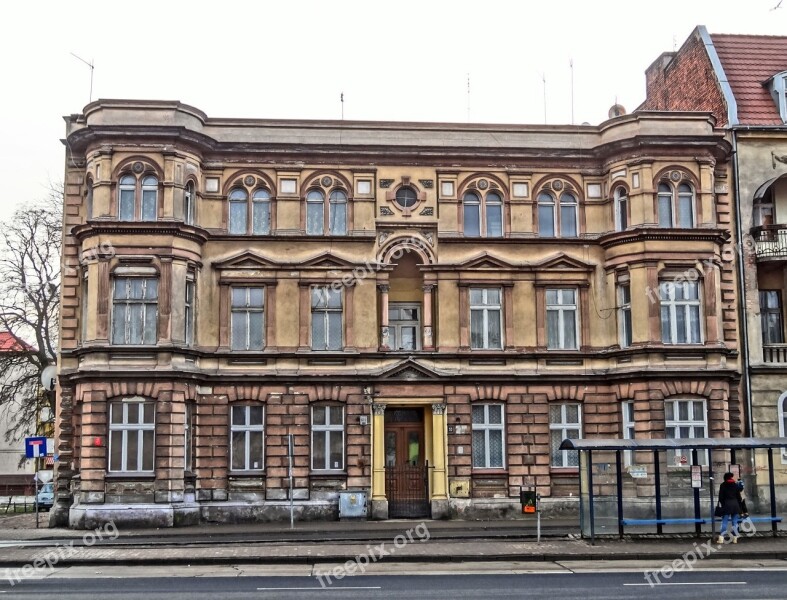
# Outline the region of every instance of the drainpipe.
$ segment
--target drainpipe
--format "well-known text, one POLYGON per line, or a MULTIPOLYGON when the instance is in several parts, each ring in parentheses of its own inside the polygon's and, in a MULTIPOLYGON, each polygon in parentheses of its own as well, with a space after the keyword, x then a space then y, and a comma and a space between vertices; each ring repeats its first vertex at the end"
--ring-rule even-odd
MULTIPOLYGON (((751 386, 749 344, 747 313, 747 293, 745 277, 743 236, 741 202, 738 162, 737 133, 735 129, 731 129, 733 149, 733 174, 734 178, 736 225, 736 235, 738 247, 738 276, 740 284, 741 299, 739 314, 741 325, 742 344, 740 344, 742 352, 743 387, 743 397, 746 407, 746 425, 743 434, 748 437, 754 437, 753 424, 753 412, 751 396, 751 386)), ((753 499, 757 499, 756 470, 756 450, 752 449, 749 459, 751 467, 751 476, 747 487, 752 495, 753 499)))

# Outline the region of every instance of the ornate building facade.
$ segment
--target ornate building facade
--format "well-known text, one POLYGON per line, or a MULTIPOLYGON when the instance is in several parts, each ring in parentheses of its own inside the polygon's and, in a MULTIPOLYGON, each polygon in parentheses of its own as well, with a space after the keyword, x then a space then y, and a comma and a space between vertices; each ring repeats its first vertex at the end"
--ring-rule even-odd
MULTIPOLYGON (((728 258, 740 269, 742 325, 744 340, 744 393, 750 410, 748 435, 765 438, 787 437, 787 346, 784 297, 787 292, 787 116, 787 36, 710 34, 704 26, 698 26, 677 51, 664 53, 647 70, 647 98, 641 108, 648 110, 696 110, 712 112, 735 150, 732 160, 734 175, 733 184, 739 218, 737 246, 728 258)), ((743 468, 743 474, 753 485, 750 491, 764 501, 769 502, 770 494, 767 451, 759 450, 743 468)), ((787 447, 774 452, 774 480, 776 497, 780 507, 787 507, 787 447)))
POLYGON ((746 414, 740 399, 735 270, 721 255, 735 233, 728 163, 731 148, 709 114, 643 112, 617 117, 598 126, 546 126, 216 119, 178 102, 100 100, 67 119, 64 271, 58 427, 57 521, 88 528, 103 520, 165 525, 283 518, 293 502, 298 518, 335 518, 341 490, 367 492, 372 518, 517 513, 520 486, 536 486, 548 507, 571 506, 577 492, 577 456, 558 448, 565 437, 709 437, 741 435, 746 414))

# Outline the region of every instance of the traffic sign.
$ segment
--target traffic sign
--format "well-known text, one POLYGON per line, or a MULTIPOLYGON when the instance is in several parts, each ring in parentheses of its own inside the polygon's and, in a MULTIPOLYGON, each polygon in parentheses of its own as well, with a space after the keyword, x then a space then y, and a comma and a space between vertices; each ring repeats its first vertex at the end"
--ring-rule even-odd
POLYGON ((46 456, 47 448, 47 437, 27 437, 25 440, 25 454, 27 458, 34 458, 46 456))

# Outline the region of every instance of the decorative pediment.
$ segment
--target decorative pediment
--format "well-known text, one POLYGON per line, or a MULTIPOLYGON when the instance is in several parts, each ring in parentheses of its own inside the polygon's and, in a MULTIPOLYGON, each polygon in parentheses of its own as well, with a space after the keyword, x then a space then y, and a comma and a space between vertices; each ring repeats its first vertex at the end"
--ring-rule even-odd
POLYGON ((481 269, 506 270, 519 268, 518 266, 485 252, 477 256, 457 265, 457 266, 470 269, 481 269))
POLYGON ((245 251, 223 260, 213 263, 213 268, 220 270, 233 269, 267 269, 279 267, 281 263, 275 262, 268 258, 249 251, 245 251))
POLYGON ((351 269, 359 265, 336 256, 327 251, 305 260, 301 261, 297 266, 302 267, 332 269, 351 269))
POLYGON ((594 265, 589 264, 561 253, 561 254, 549 258, 533 266, 540 271, 560 271, 589 272, 595 269, 594 265))
POLYGON ((384 379, 403 380, 434 380, 442 378, 442 374, 421 364, 412 358, 408 358, 384 370, 380 374, 380 378, 384 379))

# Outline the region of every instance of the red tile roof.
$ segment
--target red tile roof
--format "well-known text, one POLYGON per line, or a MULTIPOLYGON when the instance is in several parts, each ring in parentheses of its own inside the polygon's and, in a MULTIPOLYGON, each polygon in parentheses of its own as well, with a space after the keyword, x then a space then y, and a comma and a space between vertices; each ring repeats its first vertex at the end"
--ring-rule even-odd
POLYGON ((32 349, 31 347, 23 342, 18 342, 8 331, 0 331, 0 352, 13 352, 26 351, 32 349))
POLYGON ((734 95, 737 105, 739 123, 745 125, 783 125, 777 106, 767 87, 762 84, 776 74, 787 70, 787 37, 776 36, 711 34, 711 38, 734 95))

